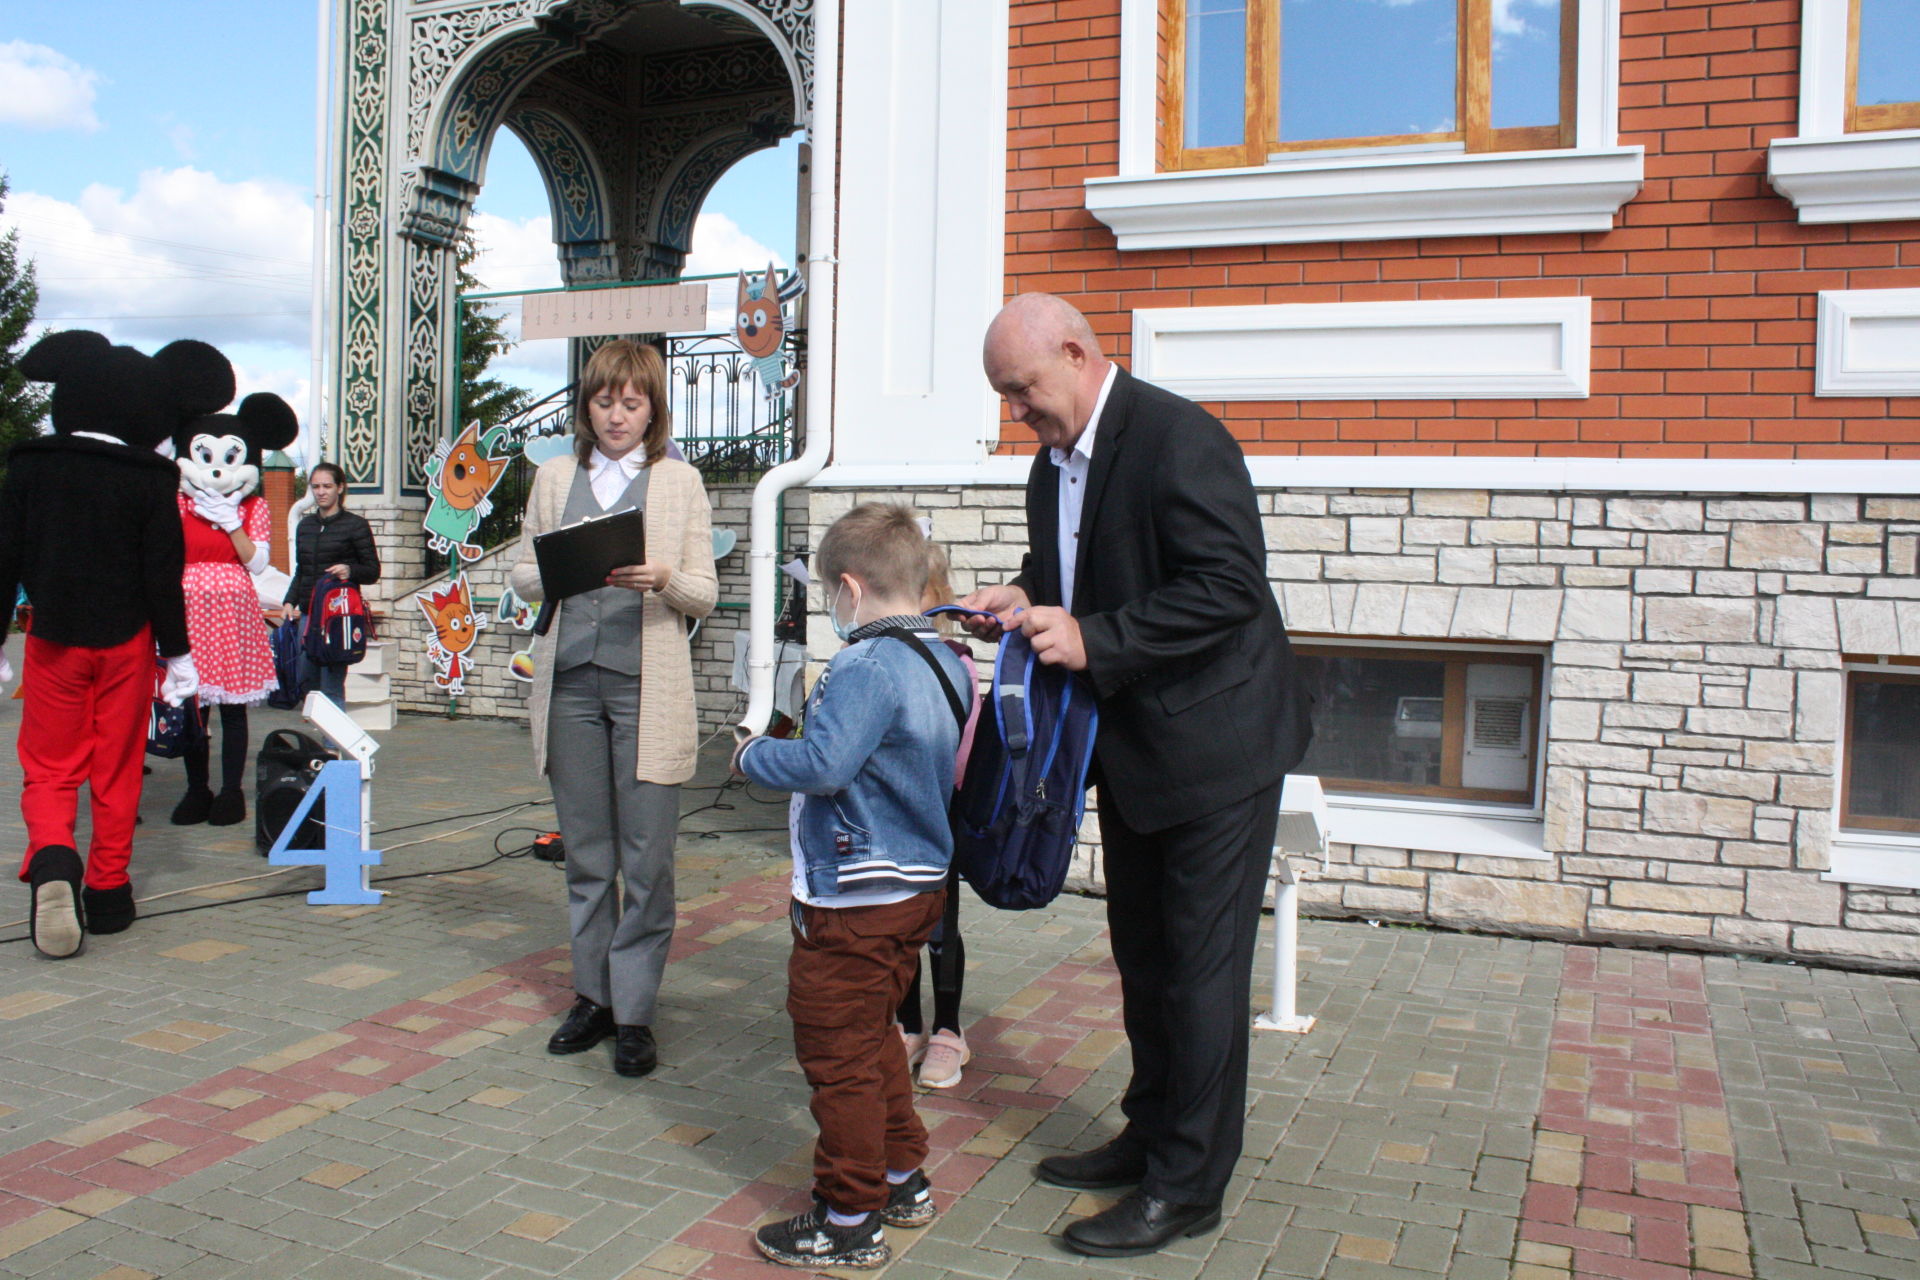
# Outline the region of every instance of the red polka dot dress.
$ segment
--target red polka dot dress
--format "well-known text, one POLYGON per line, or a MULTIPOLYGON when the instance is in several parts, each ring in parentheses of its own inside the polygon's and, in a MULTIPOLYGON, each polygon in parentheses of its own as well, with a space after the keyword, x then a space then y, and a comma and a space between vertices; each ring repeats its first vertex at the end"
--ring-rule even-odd
MULTIPOLYGON (((253 578, 235 551, 230 535, 195 514, 191 500, 183 493, 177 497, 186 545, 186 561, 183 579, 191 654, 200 680, 199 698, 204 704, 259 704, 278 686, 267 630, 253 578)), ((271 515, 267 501, 256 495, 241 503, 240 513, 245 534, 258 546, 270 545, 271 515)))

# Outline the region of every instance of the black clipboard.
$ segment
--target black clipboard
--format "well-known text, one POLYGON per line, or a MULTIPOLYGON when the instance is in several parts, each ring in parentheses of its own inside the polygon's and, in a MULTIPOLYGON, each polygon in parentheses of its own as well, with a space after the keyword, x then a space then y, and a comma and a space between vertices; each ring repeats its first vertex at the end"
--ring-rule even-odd
POLYGON ((569 597, 606 586, 606 577, 615 568, 646 563, 645 515, 641 509, 631 509, 613 515, 585 520, 535 537, 533 545, 545 600, 550 607, 569 597))

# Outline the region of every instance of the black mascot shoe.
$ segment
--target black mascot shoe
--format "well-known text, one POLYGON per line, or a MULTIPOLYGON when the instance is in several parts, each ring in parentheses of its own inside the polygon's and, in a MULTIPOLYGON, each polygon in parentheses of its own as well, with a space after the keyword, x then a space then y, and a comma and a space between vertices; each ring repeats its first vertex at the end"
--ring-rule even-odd
POLYGON ((137 913, 131 884, 105 889, 84 888, 82 894, 86 922, 89 932, 101 935, 116 934, 129 928, 136 918, 137 913))
POLYGON ((208 824, 217 826, 238 824, 246 819, 247 809, 244 793, 237 789, 221 791, 212 801, 207 817, 208 824))
POLYGON ((191 788, 178 803, 172 812, 170 820, 173 825, 194 825, 206 822, 214 802, 214 795, 209 788, 191 788))
POLYGON ((1147 1161, 1144 1151, 1124 1134, 1099 1147, 1084 1153, 1044 1157, 1038 1164, 1036 1172, 1039 1179, 1050 1184, 1076 1190, 1100 1190, 1136 1185, 1145 1176, 1147 1161))
POLYGON ((547 1046, 549 1054, 560 1055, 575 1054, 592 1048, 615 1031, 611 1010, 580 995, 560 1026, 551 1037, 547 1046))
POLYGON ((68 958, 82 950, 86 932, 81 897, 81 887, 84 865, 76 850, 65 846, 45 846, 34 853, 30 861, 28 879, 31 895, 29 934, 36 949, 52 960, 68 958))
POLYGON ((1216 1228, 1221 1220, 1220 1203, 1196 1204, 1175 1204, 1135 1190, 1108 1209, 1070 1224, 1063 1233, 1066 1245, 1076 1252, 1097 1257, 1132 1257, 1156 1252, 1177 1238, 1194 1236, 1216 1228))
POLYGON ((642 1025, 621 1025, 616 1028, 613 1066, 617 1074, 626 1077, 642 1077, 653 1071, 657 1064, 657 1049, 654 1037, 649 1027, 642 1025))

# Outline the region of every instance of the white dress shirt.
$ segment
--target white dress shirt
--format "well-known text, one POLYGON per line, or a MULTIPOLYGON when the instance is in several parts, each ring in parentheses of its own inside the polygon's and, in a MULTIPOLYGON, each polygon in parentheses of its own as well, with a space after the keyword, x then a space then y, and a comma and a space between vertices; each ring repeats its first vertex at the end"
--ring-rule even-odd
POLYGON ((603 509, 610 509, 621 497, 646 466, 646 449, 642 446, 637 446, 619 459, 610 458, 597 447, 591 454, 588 465, 590 487, 596 500, 603 509))
POLYGON ((1049 449, 1051 460, 1060 472, 1058 486, 1058 554, 1060 567, 1062 607, 1072 610, 1081 519, 1097 427, 1117 376, 1118 365, 1110 363, 1100 392, 1087 423, 1070 451, 1049 449))

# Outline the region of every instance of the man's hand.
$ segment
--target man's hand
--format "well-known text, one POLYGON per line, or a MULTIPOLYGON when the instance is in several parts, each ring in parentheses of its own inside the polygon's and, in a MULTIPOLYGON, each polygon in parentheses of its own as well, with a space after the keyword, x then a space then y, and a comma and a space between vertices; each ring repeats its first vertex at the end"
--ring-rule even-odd
POLYGON ((975 616, 966 617, 961 620, 963 627, 978 639, 996 642, 1002 633, 1020 625, 1015 616, 1030 608, 1030 599, 1020 587, 1002 584, 980 588, 958 602, 964 608, 983 611, 995 615, 992 620, 975 616))
POLYGON ((1021 616, 1020 628, 1031 644, 1037 658, 1044 664, 1065 666, 1070 672, 1086 670, 1087 661, 1079 622, 1063 608, 1044 606, 1029 609, 1021 616))
POLYGON ((606 585, 642 592, 657 591, 663 589, 671 579, 672 571, 669 567, 648 562, 643 564, 623 566, 613 569, 606 578, 606 585))
POLYGON ((197 693, 200 683, 198 675, 190 653, 165 660, 166 673, 162 681, 160 695, 171 706, 178 706, 197 693))

